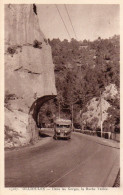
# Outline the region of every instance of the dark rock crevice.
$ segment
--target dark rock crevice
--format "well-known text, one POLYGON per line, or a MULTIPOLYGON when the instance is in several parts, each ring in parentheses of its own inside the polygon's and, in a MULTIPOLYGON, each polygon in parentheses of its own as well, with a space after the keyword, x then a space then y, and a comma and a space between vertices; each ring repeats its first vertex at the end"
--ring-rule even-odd
POLYGON ((36 72, 32 72, 32 71, 27 69, 23 69, 22 65, 20 68, 19 66, 19 68, 14 70, 14 71, 18 71, 25 72, 32 74, 40 75, 41 73, 36 72))
POLYGON ((36 15, 37 15, 37 8, 35 4, 33 4, 33 10, 36 15))

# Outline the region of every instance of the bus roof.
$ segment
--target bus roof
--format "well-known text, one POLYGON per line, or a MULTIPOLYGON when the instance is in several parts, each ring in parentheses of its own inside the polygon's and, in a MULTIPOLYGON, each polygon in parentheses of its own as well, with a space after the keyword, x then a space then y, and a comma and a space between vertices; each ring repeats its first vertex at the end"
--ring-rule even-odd
POLYGON ((71 124, 71 120, 65 119, 63 119, 59 118, 61 119, 56 119, 55 122, 56 124, 63 125, 70 125, 71 124))

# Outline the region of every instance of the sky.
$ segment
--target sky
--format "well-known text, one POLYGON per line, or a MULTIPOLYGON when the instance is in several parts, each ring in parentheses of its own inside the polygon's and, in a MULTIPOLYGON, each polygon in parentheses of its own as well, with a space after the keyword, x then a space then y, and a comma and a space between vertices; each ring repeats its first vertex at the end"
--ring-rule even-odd
POLYGON ((96 39, 99 37, 103 38, 107 38, 111 37, 115 34, 120 34, 120 19, 119 21, 120 15, 120 9, 119 5, 115 4, 108 4, 110 5, 104 4, 91 4, 93 5, 89 4, 88 5, 84 4, 76 5, 78 4, 70 4, 66 5, 69 15, 71 19, 72 25, 71 25, 70 21, 65 8, 64 4, 60 5, 61 4, 54 5, 55 4, 49 5, 51 4, 44 5, 38 4, 37 6, 37 10, 38 14, 40 27, 46 38, 51 38, 49 39, 58 38, 61 40, 65 40, 64 39, 70 40, 70 38, 77 38, 78 41, 86 39, 91 41, 96 39), (67 28, 68 29, 66 30, 61 18, 60 19, 59 11, 61 15, 67 28), (73 25, 75 33, 73 31, 72 26, 73 25), (67 32, 67 31, 68 30, 69 34, 69 36, 67 32))

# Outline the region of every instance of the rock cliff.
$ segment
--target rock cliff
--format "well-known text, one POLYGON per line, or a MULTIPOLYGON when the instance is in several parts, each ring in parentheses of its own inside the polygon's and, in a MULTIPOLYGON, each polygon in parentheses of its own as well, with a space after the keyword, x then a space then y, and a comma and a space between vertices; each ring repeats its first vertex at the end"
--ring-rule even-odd
POLYGON ((36 123, 38 111, 43 102, 48 100, 52 98, 56 95, 55 80, 54 71, 54 66, 52 60, 51 49, 45 37, 41 31, 39 25, 38 21, 38 17, 35 5, 18 5, 10 4, 5 6, 5 146, 8 147, 17 146, 27 144, 32 140, 36 139, 38 132, 36 129, 36 123))
MULTIPOLYGON (((83 126, 87 126, 93 130, 100 128, 100 108, 102 111, 102 121, 103 125, 104 123, 107 119, 109 116, 108 109, 112 107, 114 109, 109 100, 118 100, 120 99, 119 95, 119 91, 116 86, 115 84, 111 84, 107 86, 101 96, 101 108, 100 105, 100 97, 95 97, 90 100, 86 105, 87 111, 82 114, 82 118, 80 117, 81 115, 78 115, 78 116, 83 123, 83 126)), ((106 131, 110 131, 110 129, 106 129, 106 131)))

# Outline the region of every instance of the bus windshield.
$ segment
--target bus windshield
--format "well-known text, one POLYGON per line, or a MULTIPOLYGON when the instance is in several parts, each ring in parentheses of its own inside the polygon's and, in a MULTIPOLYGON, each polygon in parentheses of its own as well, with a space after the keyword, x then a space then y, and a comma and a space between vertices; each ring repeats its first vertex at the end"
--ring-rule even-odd
POLYGON ((56 127, 61 128, 70 128, 70 125, 63 125, 57 124, 56 127))

